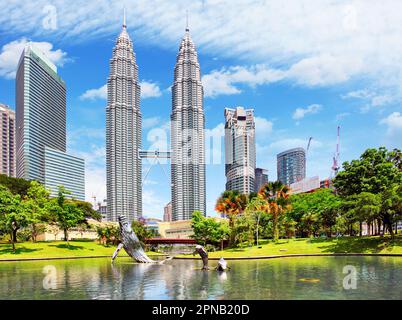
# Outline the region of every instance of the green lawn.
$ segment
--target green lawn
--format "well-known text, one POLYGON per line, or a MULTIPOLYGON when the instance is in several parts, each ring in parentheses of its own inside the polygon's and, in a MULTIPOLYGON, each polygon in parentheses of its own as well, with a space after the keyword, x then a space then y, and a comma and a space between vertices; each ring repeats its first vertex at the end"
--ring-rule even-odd
POLYGON ((402 254, 402 236, 398 236, 393 240, 389 237, 350 237, 326 239, 321 238, 317 239, 297 239, 285 240, 281 239, 276 245, 271 241, 264 240, 260 242, 260 249, 256 246, 242 249, 238 248, 234 249, 227 249, 223 251, 209 252, 209 258, 230 257, 242 257, 265 256, 296 254, 338 253, 379 253, 402 254))
MULTIPOLYGON (((106 247, 94 241, 70 241, 68 246, 67 242, 59 241, 55 241, 53 242, 40 242, 34 243, 30 242, 18 243, 16 245, 16 253, 13 253, 11 244, 0 244, 0 260, 13 259, 49 258, 75 257, 96 256, 112 256, 113 253, 116 247, 112 246, 106 247)), ((119 256, 128 256, 123 249, 119 254, 119 256)))

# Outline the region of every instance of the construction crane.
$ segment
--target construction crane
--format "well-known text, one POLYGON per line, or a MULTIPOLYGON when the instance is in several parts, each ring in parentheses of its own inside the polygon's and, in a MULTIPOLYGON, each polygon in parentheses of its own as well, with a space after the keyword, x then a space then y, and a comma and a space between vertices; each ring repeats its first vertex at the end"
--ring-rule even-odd
POLYGON ((340 168, 339 164, 340 150, 340 126, 338 126, 337 129, 337 140, 336 149, 335 153, 333 157, 333 164, 331 170, 331 178, 335 176, 338 172, 340 168))

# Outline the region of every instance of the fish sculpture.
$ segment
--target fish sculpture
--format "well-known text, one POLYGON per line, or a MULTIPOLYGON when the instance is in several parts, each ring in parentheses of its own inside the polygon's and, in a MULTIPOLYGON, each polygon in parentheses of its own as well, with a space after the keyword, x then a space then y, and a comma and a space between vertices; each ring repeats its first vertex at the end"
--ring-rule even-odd
POLYGON ((227 262, 226 261, 222 256, 218 262, 218 266, 216 268, 217 271, 226 271, 231 269, 227 266, 227 262))
POLYGON ((203 266, 202 270, 207 270, 209 269, 208 264, 208 253, 203 246, 199 245, 196 245, 195 250, 193 253, 194 256, 197 252, 199 254, 203 262, 203 266))
POLYGON ((119 244, 112 257, 112 262, 113 262, 122 248, 127 252, 127 254, 137 262, 142 263, 155 263, 162 264, 166 261, 173 259, 173 257, 169 257, 162 261, 156 261, 149 258, 143 249, 141 244, 137 236, 133 230, 128 222, 127 218, 124 216, 118 216, 118 220, 120 228, 120 235, 121 243, 119 244))

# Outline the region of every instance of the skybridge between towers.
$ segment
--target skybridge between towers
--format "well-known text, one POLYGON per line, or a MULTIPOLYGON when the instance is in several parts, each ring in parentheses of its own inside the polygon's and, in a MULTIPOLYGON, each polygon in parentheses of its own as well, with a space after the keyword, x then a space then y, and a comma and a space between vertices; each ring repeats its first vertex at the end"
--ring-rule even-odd
POLYGON ((139 150, 139 158, 142 159, 156 159, 154 158, 161 159, 170 159, 171 157, 171 151, 151 151, 139 150))
POLYGON ((138 155, 139 159, 154 159, 147 171, 142 182, 142 187, 143 187, 145 183, 149 173, 152 167, 157 164, 160 166, 168 182, 171 179, 160 162, 159 159, 171 159, 171 151, 151 151, 139 150, 138 155))

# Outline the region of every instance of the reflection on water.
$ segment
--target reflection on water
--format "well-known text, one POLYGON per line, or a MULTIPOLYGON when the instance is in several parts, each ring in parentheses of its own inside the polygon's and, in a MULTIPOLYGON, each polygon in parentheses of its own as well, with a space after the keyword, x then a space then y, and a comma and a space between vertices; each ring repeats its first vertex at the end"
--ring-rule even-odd
MULTIPOLYGON (((240 261, 228 261, 232 269, 225 273, 199 270, 203 264, 199 261, 172 260, 163 265, 151 264, 137 264, 127 258, 120 258, 112 265, 109 259, 91 259, 56 261, 0 263, 0 299, 177 299, 402 299, 402 258, 382 257, 309 257, 266 260, 240 261), (342 285, 345 275, 342 271, 345 265, 353 265, 357 271, 357 290, 345 290, 342 285), (49 270, 55 270, 54 289, 46 290, 43 285, 45 277, 53 275, 43 273, 47 266, 49 270), (319 279, 319 281, 306 281, 302 279, 319 279)), ((211 261, 211 266, 217 262, 211 261)))

